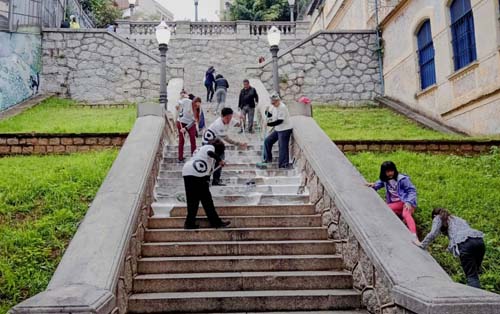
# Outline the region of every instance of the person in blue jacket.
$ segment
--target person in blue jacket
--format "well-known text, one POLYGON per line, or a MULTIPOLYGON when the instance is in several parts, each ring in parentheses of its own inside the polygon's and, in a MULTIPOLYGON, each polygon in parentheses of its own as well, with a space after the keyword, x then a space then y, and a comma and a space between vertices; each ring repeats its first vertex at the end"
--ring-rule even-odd
POLYGON ((214 90, 215 78, 214 74, 216 69, 212 66, 210 66, 206 72, 205 75, 205 79, 204 84, 207 90, 207 102, 212 102, 214 94, 214 90))
POLYGON ((371 187, 376 191, 384 187, 386 191, 386 202, 391 209, 398 217, 404 221, 408 228, 415 238, 417 237, 416 233, 417 233, 415 221, 413 217, 413 213, 417 207, 417 192, 415 187, 412 183, 409 176, 399 173, 395 164, 391 161, 386 161, 381 166, 379 181, 367 185, 371 187))

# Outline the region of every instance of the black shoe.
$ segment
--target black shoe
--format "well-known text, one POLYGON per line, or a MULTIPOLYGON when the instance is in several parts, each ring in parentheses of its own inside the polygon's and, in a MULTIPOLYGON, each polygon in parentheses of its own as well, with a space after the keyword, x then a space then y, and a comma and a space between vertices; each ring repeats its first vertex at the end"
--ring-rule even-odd
POLYGON ((211 226, 218 229, 220 228, 224 228, 228 227, 231 223, 230 221, 221 221, 219 225, 213 226, 211 226))
POLYGON ((243 129, 239 129, 241 130, 237 133, 239 134, 242 134, 243 133, 243 129))
POLYGON ((225 184, 220 181, 215 181, 215 179, 212 183, 212 186, 226 186, 226 184, 225 184))
POLYGON ((294 168, 292 164, 289 164, 285 166, 280 166, 279 169, 282 170, 293 170, 294 168))
POLYGON ((188 230, 192 230, 199 229, 200 227, 200 226, 196 224, 192 225, 186 225, 185 223, 184 228, 184 229, 188 230))

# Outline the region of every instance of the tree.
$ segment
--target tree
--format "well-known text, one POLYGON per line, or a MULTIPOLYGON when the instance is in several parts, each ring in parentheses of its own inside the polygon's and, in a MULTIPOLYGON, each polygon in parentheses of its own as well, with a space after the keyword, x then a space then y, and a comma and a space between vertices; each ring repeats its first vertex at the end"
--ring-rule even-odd
MULTIPOLYGON (((263 21, 290 21, 290 13, 288 0, 235 0, 230 9, 230 16, 231 20, 240 20, 263 21)), ((300 8, 304 8, 309 1, 307 0, 295 0, 300 8)))
POLYGON ((82 7, 93 19, 96 25, 96 27, 101 28, 113 23, 117 19, 121 16, 121 12, 114 4, 114 0, 80 0, 82 7))

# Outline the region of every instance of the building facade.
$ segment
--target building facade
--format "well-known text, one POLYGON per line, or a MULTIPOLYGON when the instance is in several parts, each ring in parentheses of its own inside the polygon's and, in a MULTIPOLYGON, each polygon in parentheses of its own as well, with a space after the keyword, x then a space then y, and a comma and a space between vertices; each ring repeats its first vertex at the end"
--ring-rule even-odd
MULTIPOLYGON (((421 113, 472 135, 487 134, 500 134, 500 9, 498 0, 386 0, 378 0, 378 18, 383 40, 383 70, 385 85, 385 95, 401 102, 421 113)), ((308 13, 311 17, 311 33, 321 29, 336 30, 359 29, 373 29, 377 27, 376 19, 375 0, 312 0, 308 13)))
MULTIPOLYGON (((166 21, 173 21, 174 17, 173 13, 164 5, 164 1, 158 0, 136 0, 133 12, 132 20, 138 20, 142 21, 153 20, 158 20, 162 19, 166 21)), ((123 17, 130 17, 129 4, 128 0, 114 0, 117 6, 124 11, 123 17)))

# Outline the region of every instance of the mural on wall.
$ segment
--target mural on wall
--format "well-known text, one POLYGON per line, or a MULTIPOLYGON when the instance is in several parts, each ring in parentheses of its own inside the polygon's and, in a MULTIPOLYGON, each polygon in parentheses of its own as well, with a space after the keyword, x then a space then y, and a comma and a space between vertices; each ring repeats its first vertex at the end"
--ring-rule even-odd
POLYGON ((0 32, 0 111, 4 110, 38 93, 40 81, 41 63, 41 35, 29 34, 0 32))

